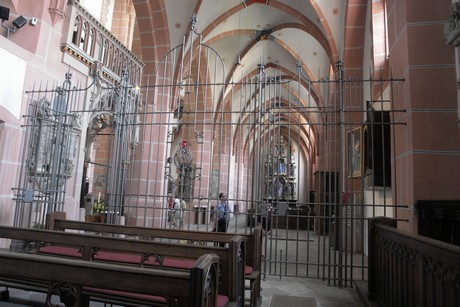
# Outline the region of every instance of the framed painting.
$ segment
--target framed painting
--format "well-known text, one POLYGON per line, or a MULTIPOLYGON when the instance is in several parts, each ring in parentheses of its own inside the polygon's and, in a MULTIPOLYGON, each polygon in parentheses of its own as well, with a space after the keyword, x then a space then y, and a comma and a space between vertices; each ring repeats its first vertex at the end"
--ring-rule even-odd
POLYGON ((361 127, 360 127, 347 132, 347 174, 349 178, 358 177, 362 177, 362 131, 361 127))

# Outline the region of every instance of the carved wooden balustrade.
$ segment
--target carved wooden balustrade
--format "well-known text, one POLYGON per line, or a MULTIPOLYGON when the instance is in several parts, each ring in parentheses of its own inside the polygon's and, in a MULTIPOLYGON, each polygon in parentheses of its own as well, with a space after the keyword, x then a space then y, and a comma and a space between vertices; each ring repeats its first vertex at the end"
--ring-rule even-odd
POLYGON ((396 221, 392 219, 383 218, 374 218, 369 221, 369 273, 368 290, 369 299, 377 302, 379 306, 402 306, 406 307, 433 306, 460 306, 460 247, 422 236, 410 234, 396 229, 396 221))

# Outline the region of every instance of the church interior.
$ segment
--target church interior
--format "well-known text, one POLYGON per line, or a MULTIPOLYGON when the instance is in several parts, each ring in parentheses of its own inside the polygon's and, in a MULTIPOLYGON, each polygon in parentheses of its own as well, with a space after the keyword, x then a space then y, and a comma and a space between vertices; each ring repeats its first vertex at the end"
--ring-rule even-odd
MULTIPOLYGON (((364 302, 375 302, 382 306, 457 306, 460 302, 460 188, 460 2, 445 0, 50 0, 40 1, 0 0, 0 66, 0 203, 0 262, 6 263, 0 271, 0 287, 45 292, 44 304, 53 305, 50 298, 58 292, 65 306, 96 306, 95 302, 127 306, 277 306, 276 280, 295 280, 295 285, 316 284, 330 289, 314 292, 337 293, 344 306, 353 306, 356 291, 364 302), (226 233, 216 232, 220 194, 225 193, 230 210, 226 233), (164 286, 176 283, 188 289, 185 294, 164 286), (42 268, 29 274, 31 265, 42 268)), ((305 300, 308 295, 287 283, 285 295, 305 300)), ((328 299, 317 297, 316 306, 327 306, 328 299)), ((9 292, 0 288, 0 305, 9 292)))

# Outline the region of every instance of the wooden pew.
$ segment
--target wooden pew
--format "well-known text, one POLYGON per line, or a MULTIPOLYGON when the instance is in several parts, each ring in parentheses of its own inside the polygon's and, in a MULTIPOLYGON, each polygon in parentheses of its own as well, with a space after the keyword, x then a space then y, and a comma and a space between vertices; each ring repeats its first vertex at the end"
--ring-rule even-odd
POLYGON ((47 306, 52 306, 50 299, 53 294, 60 294, 66 305, 74 307, 89 306, 89 301, 85 297, 85 289, 105 289, 123 297, 123 293, 142 295, 147 298, 153 295, 159 295, 174 298, 174 306, 216 306, 218 281, 217 282, 218 260, 217 255, 204 255, 200 257, 189 271, 170 271, 97 262, 32 254, 0 251, 0 278, 35 281, 47 287, 47 297, 46 302, 47 306))
POLYGON ((103 236, 125 236, 149 240, 184 240, 201 244, 227 242, 236 235, 243 237, 246 243, 246 254, 245 279, 249 281, 250 301, 250 306, 261 306, 261 297, 260 293, 261 285, 261 266, 262 244, 262 228, 259 226, 253 229, 253 233, 248 234, 234 233, 224 233, 196 231, 176 230, 160 228, 153 228, 94 223, 67 220, 58 217, 49 219, 55 230, 66 231, 71 231, 71 230, 97 233, 103 236))
POLYGON ((24 241, 25 249, 30 251, 75 258, 80 258, 84 260, 102 261, 135 265, 149 267, 159 267, 165 269, 189 269, 195 260, 205 254, 215 254, 219 257, 220 267, 220 276, 219 293, 224 295, 238 306, 242 306, 244 301, 244 264, 245 242, 240 236, 233 236, 227 243, 228 247, 206 247, 194 245, 177 244, 135 239, 137 240, 122 238, 98 236, 87 234, 57 231, 16 228, 0 226, 0 237, 24 241))

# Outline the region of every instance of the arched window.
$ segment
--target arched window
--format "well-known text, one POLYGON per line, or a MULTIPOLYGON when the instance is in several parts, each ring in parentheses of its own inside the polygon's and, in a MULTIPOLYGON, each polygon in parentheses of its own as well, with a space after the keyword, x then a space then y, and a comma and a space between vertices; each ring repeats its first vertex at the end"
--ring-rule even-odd
POLYGON ((95 45, 96 41, 96 34, 97 32, 95 28, 94 27, 90 27, 88 35, 88 41, 85 47, 85 52, 89 55, 93 56, 94 54, 95 45))
POLYGON ((91 26, 89 22, 85 21, 84 20, 81 35, 81 37, 79 47, 80 49, 85 51, 86 53, 86 48, 87 48, 90 35, 90 30, 91 26))
POLYGON ((118 68, 118 64, 120 59, 119 51, 116 47, 113 53, 113 59, 111 69, 113 72, 118 73, 117 68, 118 68))
POLYGON ((108 39, 107 39, 102 36, 101 39, 102 41, 100 53, 99 60, 100 61, 106 66, 107 65, 108 55, 108 39))
POLYGON ((389 54, 388 31, 388 25, 386 5, 386 0, 373 0, 372 3, 372 19, 373 61, 374 73, 381 73, 381 70, 386 71, 385 75, 389 74, 388 73, 388 58, 389 54))
POLYGON ((73 30, 72 43, 76 45, 77 46, 81 45, 80 44, 82 32, 82 19, 81 15, 77 15, 75 19, 74 29, 73 30))

